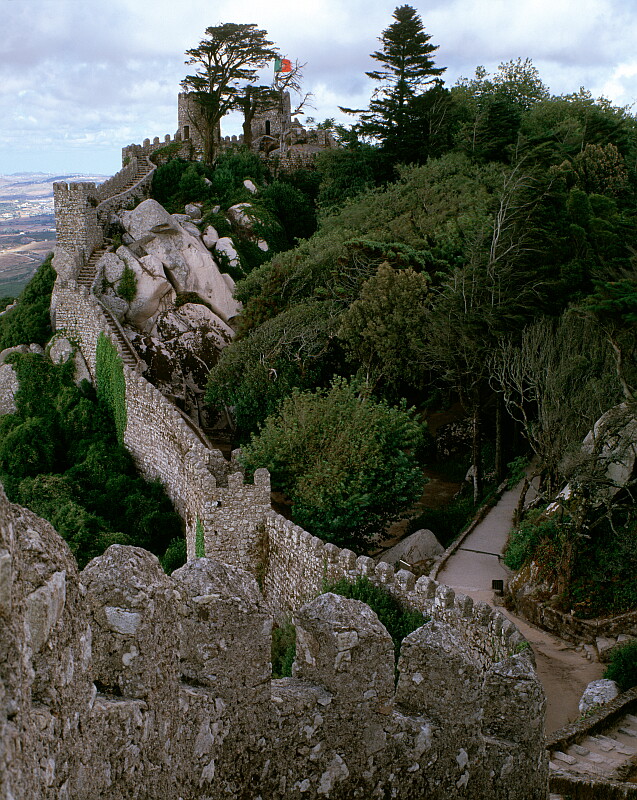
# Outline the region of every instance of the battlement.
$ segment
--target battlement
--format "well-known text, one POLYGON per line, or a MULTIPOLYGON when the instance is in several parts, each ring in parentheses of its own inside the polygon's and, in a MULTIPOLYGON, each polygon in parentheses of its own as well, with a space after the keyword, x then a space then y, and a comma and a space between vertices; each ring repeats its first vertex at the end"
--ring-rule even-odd
POLYGON ((470 597, 455 593, 453 589, 425 576, 418 578, 408 570, 398 570, 384 562, 376 563, 373 559, 322 541, 273 511, 268 511, 264 521, 264 539, 261 545, 263 562, 258 570, 263 576, 263 594, 275 618, 281 620, 320 593, 324 588, 344 578, 352 582, 359 577, 366 577, 373 583, 384 588, 401 602, 403 606, 451 627, 472 651, 474 658, 485 668, 522 650, 529 648, 524 638, 513 624, 498 610, 482 602, 475 603, 470 597))
POLYGON ((59 275, 66 279, 74 279, 96 249, 102 246, 109 222, 109 213, 147 196, 155 167, 141 155, 133 158, 115 175, 99 186, 92 182, 79 182, 75 183, 57 182, 53 184, 56 227, 56 245, 53 265, 59 275))
MULTIPOLYGON (((330 594, 319 596, 296 612, 297 654, 293 679, 270 679, 271 616, 253 577, 242 570, 206 558, 194 559, 169 577, 163 573, 156 558, 142 549, 113 545, 79 574, 68 548, 47 522, 0 497, 0 648, 4 655, 3 692, 0 696, 0 734, 6 745, 0 753, 0 781, 10 796, 34 798, 131 798, 176 800, 180 797, 241 798, 401 798, 525 800, 546 797, 547 769, 542 730, 544 695, 525 651, 488 664, 454 626, 436 618, 405 638, 400 652, 398 685, 394 686, 394 657, 390 636, 367 605, 330 594)), ((449 596, 436 587, 433 600, 448 609, 449 596)))

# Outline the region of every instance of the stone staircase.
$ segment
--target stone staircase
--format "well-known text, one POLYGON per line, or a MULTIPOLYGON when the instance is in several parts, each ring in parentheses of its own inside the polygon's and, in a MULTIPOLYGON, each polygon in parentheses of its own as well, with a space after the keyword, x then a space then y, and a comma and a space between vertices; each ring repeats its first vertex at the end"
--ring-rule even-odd
POLYGON ((106 253, 108 248, 105 245, 93 251, 87 263, 80 268, 76 279, 79 286, 85 286, 90 290, 96 275, 96 265, 97 263, 104 253, 106 253))
MULTIPOLYGON (((572 777, 623 783, 634 783, 637 797, 637 716, 626 713, 605 730, 604 734, 598 733, 594 735, 585 736, 579 743, 570 745, 563 751, 552 751, 550 758, 550 769, 552 773, 568 774, 572 777)), ((553 800, 557 800, 561 795, 552 795, 553 800)))
POLYGON ((123 362, 133 370, 141 372, 145 366, 142 362, 128 338, 109 310, 102 306, 102 309, 109 325, 109 332, 115 336, 123 362))
MULTIPOLYGON (((76 278, 78 285, 85 286, 90 289, 94 280, 96 272, 96 264, 104 253, 107 252, 107 246, 102 246, 93 251, 87 263, 80 269, 76 278)), ((139 158, 137 169, 133 177, 116 195, 123 194, 133 187, 149 174, 155 167, 145 158, 139 158)))

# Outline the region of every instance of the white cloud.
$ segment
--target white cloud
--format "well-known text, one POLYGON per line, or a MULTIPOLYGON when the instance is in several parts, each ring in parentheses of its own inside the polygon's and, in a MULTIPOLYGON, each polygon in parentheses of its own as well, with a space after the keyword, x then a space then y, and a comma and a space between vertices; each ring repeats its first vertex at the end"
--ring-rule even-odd
MULTIPOLYGON (((0 43, 0 135, 5 146, 0 157, 0 172, 22 169, 15 159, 44 162, 49 157, 61 158, 66 146, 69 159, 94 153, 98 172, 117 162, 121 145, 171 133, 176 129, 176 95, 186 70, 183 51, 198 44, 207 26, 229 21, 252 23, 264 29, 285 54, 306 63, 305 86, 315 94, 315 118, 338 117, 337 105, 360 107, 367 104, 373 86, 363 73, 373 65, 368 55, 378 47, 377 37, 391 22, 396 0, 315 0, 310 4, 272 3, 266 6, 258 0, 219 0, 213 5, 202 0, 156 0, 152 3, 123 0, 0 0, 3 31, 0 43)), ((438 50, 435 63, 448 68, 444 78, 452 85, 460 75, 471 75, 479 63, 493 71, 502 60, 531 57, 554 94, 577 91, 581 84, 623 106, 637 98, 637 63, 633 54, 637 33, 637 8, 633 0, 443 0, 411 0, 438 50)), ((225 126, 227 133, 238 132, 241 123, 236 119, 225 126)))

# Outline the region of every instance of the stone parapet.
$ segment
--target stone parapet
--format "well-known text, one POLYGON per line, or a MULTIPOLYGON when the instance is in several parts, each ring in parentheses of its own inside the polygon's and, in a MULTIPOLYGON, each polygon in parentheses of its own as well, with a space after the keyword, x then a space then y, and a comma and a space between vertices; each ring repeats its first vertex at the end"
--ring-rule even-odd
POLYGON ((263 592, 275 618, 282 621, 302 605, 342 578, 353 581, 358 577, 366 577, 373 583, 384 588, 407 608, 421 613, 435 622, 444 623, 454 629, 471 650, 474 659, 484 668, 520 652, 527 652, 532 659, 530 646, 514 625, 498 610, 485 603, 477 602, 428 577, 417 578, 408 570, 395 571, 391 565, 363 556, 357 557, 351 550, 341 549, 314 536, 272 510, 265 515, 264 527, 267 538, 262 545, 263 562, 260 571, 263 576, 263 592))
POLYGON ((167 577, 154 556, 138 548, 114 545, 79 573, 69 550, 49 524, 0 497, 0 651, 3 655, 0 689, 0 783, 6 796, 34 800, 90 800, 94 798, 164 800, 183 798, 301 800, 328 797, 337 800, 378 798, 448 800, 524 800, 547 797, 547 763, 542 734, 544 697, 526 652, 513 655, 485 668, 456 629, 444 622, 428 623, 405 639, 400 653, 398 686, 394 686, 394 659, 391 637, 366 605, 331 594, 320 596, 297 611, 298 647, 293 679, 271 680, 271 618, 253 577, 243 570, 205 558, 196 559, 167 577))
POLYGON ((637 612, 633 611, 610 617, 605 617, 593 619, 581 619, 570 613, 561 611, 553 607, 547 602, 518 589, 512 593, 512 600, 516 614, 542 629, 555 633, 558 637, 575 644, 585 643, 594 645, 598 638, 606 638, 615 637, 621 634, 637 637, 637 612))

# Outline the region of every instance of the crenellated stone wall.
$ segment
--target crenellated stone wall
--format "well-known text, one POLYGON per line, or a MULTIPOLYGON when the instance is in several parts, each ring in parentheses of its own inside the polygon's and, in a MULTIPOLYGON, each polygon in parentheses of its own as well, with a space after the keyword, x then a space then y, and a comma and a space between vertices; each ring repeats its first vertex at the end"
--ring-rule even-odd
POLYGON ((56 222, 56 251, 61 249, 71 256, 77 256, 80 265, 86 262, 93 250, 101 245, 103 240, 103 231, 97 216, 96 184, 91 182, 65 183, 56 181, 53 185, 56 222))
POLYGON ((455 593, 452 589, 425 576, 417 578, 408 570, 395 571, 391 565, 384 562, 377 563, 370 558, 322 541, 273 511, 266 513, 264 528, 266 537, 261 546, 263 562, 259 571, 263 576, 262 589, 270 610, 278 621, 286 620, 294 611, 342 578, 353 581, 358 577, 366 577, 373 583, 384 588, 408 608, 453 628, 483 667, 528 648, 528 643, 514 625, 496 609, 483 602, 475 602, 469 597, 455 593))
MULTIPOLYGON (((219 451, 210 449, 174 406, 136 370, 124 365, 127 418, 124 441, 144 476, 160 481, 185 521, 189 563, 170 578, 163 574, 155 557, 136 548, 112 547, 79 576, 69 553, 49 525, 0 498, 0 618, 0 736, 0 788, 7 796, 65 800, 100 797, 111 799, 245 798, 406 798, 544 799, 547 769, 543 745, 544 695, 533 671, 531 651, 519 632, 496 611, 431 581, 325 543, 271 511, 268 471, 258 470, 251 485, 219 451), (365 605, 331 595, 317 596, 328 582, 365 575, 431 620, 403 642, 396 689, 391 639, 365 605), (299 646, 293 679, 271 681, 269 660, 271 619, 285 620, 294 614, 299 646), (207 557, 195 558, 198 533, 202 533, 207 557)), ((56 256, 82 266, 101 242, 108 214, 149 183, 151 171, 138 183, 139 163, 131 163, 102 190, 57 184, 56 215, 63 239, 56 256)), ((106 334, 123 357, 124 340, 117 336, 96 297, 72 278, 58 276, 52 298, 53 325, 79 347, 94 380, 99 334, 106 334)))
POLYGON ((128 165, 133 158, 137 158, 141 155, 147 157, 154 154, 171 145, 170 156, 189 160, 193 155, 193 147, 192 143, 189 139, 183 140, 181 132, 177 131, 173 136, 167 133, 162 141, 159 137, 155 137, 152 141, 148 138, 144 139, 143 144, 131 144, 122 148, 122 162, 124 166, 128 165))
MULTIPOLYGON (((124 364, 127 418, 124 441, 141 473, 148 479, 160 481, 185 523, 189 558, 194 558, 197 524, 203 528, 206 551, 227 562, 254 571, 264 516, 270 509, 270 479, 266 470, 258 471, 254 485, 245 485, 241 473, 230 474, 234 467, 219 450, 208 448, 185 421, 178 409, 138 372, 124 364)), ((96 352, 99 335, 105 332, 116 348, 122 347, 112 333, 103 309, 95 296, 72 280, 66 281, 58 278, 53 290, 52 305, 55 328, 79 346, 94 382, 96 377, 96 352)))
POLYGON ((206 800, 394 799, 399 800, 544 800, 547 796, 547 765, 543 734, 544 696, 526 650, 495 661, 474 648, 458 627, 438 617, 404 639, 398 664, 399 678, 395 684, 392 639, 368 606, 329 593, 299 608, 295 620, 298 642, 293 678, 272 681, 270 666, 271 617, 253 578, 242 570, 205 558, 195 559, 169 577, 162 572, 156 557, 138 548, 114 545, 79 573, 67 546, 47 523, 0 495, 0 797, 36 800, 174 800, 197 797, 206 800))
POLYGON ((136 156, 114 176, 99 186, 92 182, 81 182, 75 183, 57 182, 53 184, 56 225, 56 242, 54 264, 57 272, 67 278, 76 278, 81 267, 87 263, 93 251, 102 246, 109 221, 109 213, 120 209, 133 202, 138 202, 148 196, 155 166, 141 155, 136 156))

